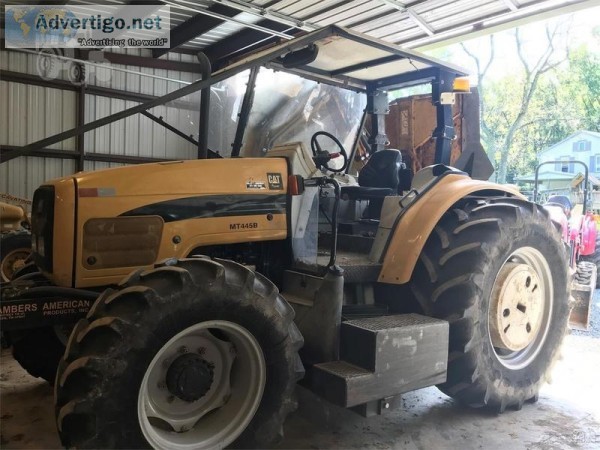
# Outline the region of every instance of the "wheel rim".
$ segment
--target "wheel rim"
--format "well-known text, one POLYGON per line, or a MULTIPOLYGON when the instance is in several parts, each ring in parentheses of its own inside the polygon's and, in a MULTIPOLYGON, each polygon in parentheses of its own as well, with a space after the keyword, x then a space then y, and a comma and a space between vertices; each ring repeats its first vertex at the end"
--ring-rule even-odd
POLYGON ((14 273, 19 269, 25 265, 25 262, 28 257, 30 253, 30 249, 24 248, 20 248, 11 251, 2 258, 1 267, 0 272, 1 270, 2 281, 10 281, 14 273))
POLYGON ((243 327, 230 321, 207 321, 187 328, 170 339, 157 353, 149 365, 143 378, 138 397, 138 416, 141 429, 148 443, 155 448, 181 449, 222 448, 233 442, 244 430, 254 416, 262 398, 266 379, 266 367, 262 350, 253 335, 243 327))
POLYGON ((496 277, 492 291, 488 316, 488 336, 496 357, 501 364, 512 370, 518 370, 527 367, 535 358, 542 348, 548 333, 552 311, 553 288, 551 271, 547 261, 540 251, 531 247, 523 247, 514 252, 504 263, 496 277))

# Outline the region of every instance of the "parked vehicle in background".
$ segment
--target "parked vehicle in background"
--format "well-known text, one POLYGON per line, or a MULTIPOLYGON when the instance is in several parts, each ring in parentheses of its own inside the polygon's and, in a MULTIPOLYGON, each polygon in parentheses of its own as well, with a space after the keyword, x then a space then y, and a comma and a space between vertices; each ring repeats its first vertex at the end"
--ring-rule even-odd
MULTIPOLYGON (((572 187, 581 191, 574 199, 582 199, 582 204, 573 204, 571 196, 563 195, 551 195, 543 205, 549 212, 551 218, 561 232, 563 241, 568 248, 569 254, 569 264, 573 274, 572 278, 571 293, 574 303, 570 318, 571 325, 583 329, 587 329, 589 325, 590 310, 592 306, 594 291, 599 282, 597 272, 600 265, 600 235, 597 231, 597 227, 593 212, 591 208, 588 178, 589 174, 587 164, 581 161, 570 161, 570 164, 583 166, 584 174, 575 178, 572 187)), ((547 161, 538 165, 535 172, 534 199, 540 198, 538 174, 542 166, 560 163, 560 161, 547 161)))
MULTIPOLYGON (((0 201, 0 274, 2 282, 7 282, 13 277, 14 273, 23 267, 31 252, 30 220, 24 208, 4 201, 0 201)), ((9 201, 13 196, 3 196, 9 201)), ((18 200, 22 203, 28 202, 19 198, 18 200)))

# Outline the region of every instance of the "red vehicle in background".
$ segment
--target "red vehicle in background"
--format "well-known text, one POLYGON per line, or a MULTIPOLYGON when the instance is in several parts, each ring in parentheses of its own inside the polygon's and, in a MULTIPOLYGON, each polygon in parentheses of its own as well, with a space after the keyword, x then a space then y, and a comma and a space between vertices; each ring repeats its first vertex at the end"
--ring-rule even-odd
MULTIPOLYGON (((549 212, 552 221, 560 228, 564 242, 569 248, 571 271, 573 275, 571 289, 573 307, 570 318, 571 326, 582 329, 588 328, 594 290, 600 281, 597 275, 600 258, 600 251, 597 241, 600 236, 597 231, 592 209, 588 207, 590 203, 588 178, 589 173, 587 165, 581 161, 569 161, 569 164, 577 164, 584 167, 584 174, 575 177, 571 187, 583 186, 581 208, 574 204, 568 195, 551 195, 542 206, 549 212)), ((562 161, 548 161, 538 165, 535 172, 534 201, 539 202, 539 171, 542 166, 551 164, 562 163, 562 161)))

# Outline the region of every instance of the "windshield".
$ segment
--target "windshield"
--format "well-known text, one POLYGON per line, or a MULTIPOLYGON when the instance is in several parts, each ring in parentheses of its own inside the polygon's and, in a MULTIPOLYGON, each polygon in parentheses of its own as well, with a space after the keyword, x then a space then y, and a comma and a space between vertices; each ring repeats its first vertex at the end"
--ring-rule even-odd
POLYGON ((363 111, 366 105, 366 95, 352 91, 311 81, 292 74, 261 68, 257 78, 254 103, 250 113, 248 125, 244 137, 244 144, 240 155, 248 157, 262 156, 275 145, 293 142, 302 142, 310 152, 310 139, 315 132, 323 130, 331 133, 339 139, 349 154, 351 151, 363 111))
MULTIPOLYGON (((316 131, 328 131, 338 138, 350 155, 366 102, 366 96, 360 93, 311 81, 292 74, 261 68, 256 79, 255 95, 244 136, 240 155, 246 157, 260 157, 276 145, 301 141, 310 153, 310 139, 316 131)), ((239 115, 250 71, 244 71, 211 87, 210 118, 208 133, 208 148, 223 157, 229 157, 239 121, 239 115)), ((166 122, 175 125, 185 135, 197 141, 199 129, 198 121, 201 92, 197 92, 149 110, 155 116, 164 118, 166 122)), ((160 129, 164 135, 159 142, 164 145, 163 139, 167 139, 165 148, 178 148, 189 153, 190 159, 195 157, 197 146, 176 136, 165 129, 160 129)))

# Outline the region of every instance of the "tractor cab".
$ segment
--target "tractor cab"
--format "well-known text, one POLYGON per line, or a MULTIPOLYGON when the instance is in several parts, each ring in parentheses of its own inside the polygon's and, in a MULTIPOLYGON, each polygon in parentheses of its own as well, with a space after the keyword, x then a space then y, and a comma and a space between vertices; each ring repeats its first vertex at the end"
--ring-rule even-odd
MULTIPOLYGON (((264 113, 266 98, 275 98, 280 93, 273 87, 257 86, 253 101, 258 110, 249 109, 249 124, 244 132, 245 142, 232 155, 254 156, 258 148, 268 147, 263 151, 264 157, 286 157, 292 175, 300 175, 303 180, 303 193, 291 197, 291 224, 290 235, 294 264, 298 268, 311 269, 318 274, 337 262, 346 268, 346 274, 362 272, 376 274, 383 264, 383 253, 398 214, 433 183, 448 173, 484 179, 488 179, 490 164, 481 148, 469 148, 461 158, 451 161, 451 141, 456 137, 451 113, 456 94, 470 92, 461 81, 466 72, 458 67, 336 27, 329 27, 296 40, 277 58, 271 57, 266 67, 299 76, 304 80, 321 83, 328 88, 327 95, 338 108, 324 108, 316 95, 305 95, 302 84, 298 81, 296 102, 308 102, 299 106, 295 121, 304 122, 302 130, 295 130, 293 125, 280 126, 273 117, 290 113, 283 109, 264 113), (435 142, 434 165, 415 174, 403 159, 401 149, 390 148, 385 129, 389 105, 389 93, 420 85, 429 86, 438 124, 431 131, 431 140, 435 142), (256 133, 256 123, 273 125, 271 129, 256 133), (318 116, 312 116, 305 111, 315 112, 320 107, 318 116), (449 168, 451 162, 464 171, 449 168), (334 118, 340 116, 347 118, 343 122, 334 118)), ((266 52, 257 56, 267 59, 266 52)))

